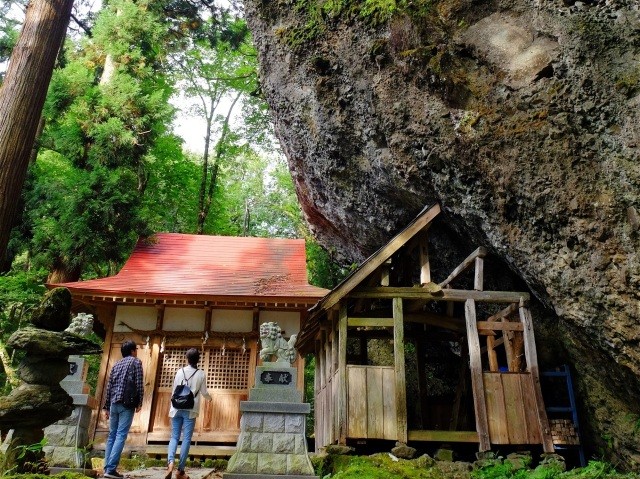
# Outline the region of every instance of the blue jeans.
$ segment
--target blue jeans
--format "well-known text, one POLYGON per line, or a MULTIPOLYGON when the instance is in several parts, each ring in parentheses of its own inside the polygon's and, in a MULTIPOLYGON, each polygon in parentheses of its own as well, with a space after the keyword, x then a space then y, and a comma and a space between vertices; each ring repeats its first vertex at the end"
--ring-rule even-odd
POLYGON ((178 471, 184 471, 190 447, 191 440, 196 420, 196 418, 189 418, 190 410, 177 410, 171 421, 172 428, 170 441, 168 448, 168 463, 174 463, 177 446, 180 436, 181 431, 183 432, 183 436, 181 444, 180 459, 178 467, 178 471))
POLYGON ((126 439, 134 417, 135 410, 127 408, 119 403, 113 403, 110 405, 109 432, 105 450, 104 473, 110 473, 115 471, 119 463, 126 439))

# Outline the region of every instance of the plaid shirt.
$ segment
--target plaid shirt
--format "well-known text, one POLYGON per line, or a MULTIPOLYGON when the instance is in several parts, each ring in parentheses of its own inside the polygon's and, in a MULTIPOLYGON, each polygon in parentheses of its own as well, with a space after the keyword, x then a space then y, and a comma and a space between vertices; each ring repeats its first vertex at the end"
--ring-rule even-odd
POLYGON ((111 371, 107 387, 105 403, 103 409, 110 409, 110 405, 113 403, 121 402, 123 398, 125 380, 128 368, 133 362, 132 371, 135 376, 136 385, 139 398, 138 408, 142 405, 143 397, 143 377, 142 362, 138 359, 132 356, 128 356, 116 362, 111 371))

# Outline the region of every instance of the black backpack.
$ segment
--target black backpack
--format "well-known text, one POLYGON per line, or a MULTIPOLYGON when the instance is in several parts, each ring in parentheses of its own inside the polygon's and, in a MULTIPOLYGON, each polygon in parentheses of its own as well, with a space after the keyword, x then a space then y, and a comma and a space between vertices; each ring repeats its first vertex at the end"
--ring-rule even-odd
POLYGON ((196 392, 195 397, 187 382, 197 373, 198 369, 187 379, 184 368, 182 370, 184 378, 182 384, 178 385, 173 392, 171 399, 171 403, 175 409, 191 409, 194 407, 195 399, 198 393, 196 392))
POLYGON ((133 364, 132 360, 129 365, 125 374, 125 380, 124 384, 123 393, 122 403, 124 407, 131 409, 137 408, 139 403, 139 399, 137 387, 135 377, 135 369, 131 373, 131 367, 133 364))

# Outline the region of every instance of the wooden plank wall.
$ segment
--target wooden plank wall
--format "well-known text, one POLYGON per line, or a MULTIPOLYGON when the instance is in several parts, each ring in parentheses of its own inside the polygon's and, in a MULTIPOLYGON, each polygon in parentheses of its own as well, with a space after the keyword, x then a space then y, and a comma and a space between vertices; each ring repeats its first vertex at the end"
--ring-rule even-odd
POLYGON ((530 373, 509 373, 483 372, 484 389, 486 394, 486 401, 490 442, 494 444, 542 444, 537 408, 535 404, 535 397, 533 380, 530 373))
POLYGON ((395 399, 396 397, 394 368, 390 366, 365 366, 347 365, 347 400, 348 408, 347 415, 348 419, 347 434, 348 438, 361 438, 397 440, 397 420, 395 399))

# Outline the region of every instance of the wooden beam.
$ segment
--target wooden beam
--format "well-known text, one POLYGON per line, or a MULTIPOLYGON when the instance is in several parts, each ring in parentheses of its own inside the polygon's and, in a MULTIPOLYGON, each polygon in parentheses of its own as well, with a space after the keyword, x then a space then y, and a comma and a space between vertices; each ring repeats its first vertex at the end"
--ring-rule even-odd
POLYGON ((554 447, 541 389, 540 379, 532 320, 530 311, 521 300, 519 310, 520 318, 524 326, 523 337, 524 335, 525 356, 528 368, 532 378, 536 404, 538 409, 538 417, 544 453, 553 453, 554 447))
POLYGON ((371 256, 355 271, 331 292, 327 295, 310 310, 316 312, 319 310, 327 310, 337 303, 354 288, 358 285, 396 252, 411 238, 431 222, 441 211, 440 205, 436 203, 427 209, 426 207, 417 218, 379 250, 371 256))
POLYGON ((406 314, 404 317, 405 322, 409 322, 429 325, 462 333, 466 332, 466 327, 463 319, 446 316, 428 312, 423 312, 421 313, 416 313, 406 314))
POLYGON ((510 303, 519 302, 521 298, 525 301, 529 301, 530 297, 529 293, 523 292, 495 291, 478 291, 470 290, 444 289, 437 293, 432 293, 419 287, 371 287, 369 288, 359 288, 352 291, 349 296, 351 298, 363 298, 392 299, 397 297, 405 299, 419 299, 431 301, 444 301, 465 302, 469 299, 479 302, 500 303, 510 303))
POLYGON ((338 325, 338 380, 338 413, 339 417, 338 430, 338 436, 339 444, 346 445, 348 420, 347 413, 347 391, 348 389, 346 369, 348 322, 346 301, 341 301, 340 306, 338 325))
POLYGON ((396 396, 395 394, 396 406, 397 430, 397 441, 407 444, 407 415, 406 392, 405 360, 404 347, 404 324, 402 302, 402 298, 393 298, 393 305, 394 331, 394 354, 395 386, 396 396))
POLYGON ((478 440, 480 445, 480 452, 482 452, 490 450, 490 442, 486 404, 483 381, 479 339, 477 330, 475 304, 472 299, 468 299, 465 303, 465 313, 467 329, 467 337, 469 349, 471 375, 475 414, 476 418, 478 440))
POLYGON ((394 322, 393 318, 354 318, 350 317, 347 321, 347 327, 394 327, 394 322))
POLYGON ((477 321, 477 325, 478 329, 498 331, 523 331, 524 328, 522 323, 516 322, 504 322, 482 321, 477 321))
POLYGON ((444 442, 455 442, 478 443, 478 433, 475 431, 456 431, 434 430, 411 430, 407 432, 409 441, 421 441, 444 442))
MULTIPOLYGON (((494 343, 493 345, 494 349, 504 344, 504 338, 495 339, 494 337, 494 343)), ((488 348, 484 347, 481 349, 481 353, 483 354, 487 353, 487 349, 488 348)))
POLYGON ((481 257, 485 257, 487 254, 487 250, 483 247, 479 247, 473 252, 458 266, 454 270, 443 282, 439 283, 440 287, 444 287, 452 281, 459 275, 467 269, 474 263, 476 258, 481 257))
POLYGON ((508 318, 512 314, 518 311, 518 303, 513 303, 508 306, 497 313, 487 318, 487 321, 496 321, 501 320, 504 318, 508 318))

